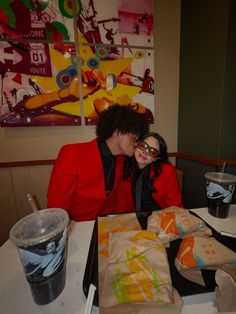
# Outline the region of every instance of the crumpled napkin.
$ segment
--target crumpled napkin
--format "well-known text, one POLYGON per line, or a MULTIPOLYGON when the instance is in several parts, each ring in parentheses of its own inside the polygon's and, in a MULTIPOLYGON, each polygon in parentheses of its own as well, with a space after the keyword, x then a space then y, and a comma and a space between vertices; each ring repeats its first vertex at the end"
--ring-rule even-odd
POLYGON ((227 272, 221 269, 216 270, 215 279, 218 286, 215 290, 214 305, 216 307, 217 307, 218 312, 236 312, 236 280, 235 282, 236 276, 236 269, 235 267, 234 271, 227 271, 227 272))

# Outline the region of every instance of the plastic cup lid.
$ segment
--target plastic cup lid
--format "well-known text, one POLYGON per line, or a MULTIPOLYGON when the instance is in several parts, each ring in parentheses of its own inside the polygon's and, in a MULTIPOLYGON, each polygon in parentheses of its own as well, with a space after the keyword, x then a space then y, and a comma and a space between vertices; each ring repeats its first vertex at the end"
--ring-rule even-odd
POLYGON ((30 246, 46 241, 51 238, 52 238, 65 229, 69 221, 69 217, 67 213, 64 209, 56 208, 50 208, 41 210, 36 213, 32 213, 24 217, 20 220, 11 228, 10 233, 10 239, 14 245, 21 247, 30 246))
POLYGON ((232 175, 232 174, 217 172, 208 172, 205 174, 205 178, 207 178, 209 180, 213 181, 217 183, 226 184, 232 184, 236 182, 236 176, 232 175))

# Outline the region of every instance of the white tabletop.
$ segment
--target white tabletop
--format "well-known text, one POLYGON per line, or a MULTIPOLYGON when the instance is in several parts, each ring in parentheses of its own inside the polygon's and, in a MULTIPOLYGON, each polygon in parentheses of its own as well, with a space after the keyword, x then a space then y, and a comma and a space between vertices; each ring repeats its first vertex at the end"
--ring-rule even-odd
POLYGON ((219 218, 215 217, 208 213, 208 209, 206 208, 201 208, 191 209, 190 211, 194 212, 218 232, 226 232, 234 234, 236 237, 236 204, 231 204, 229 214, 227 218, 219 218))
MULTIPOLYGON (((56 300, 47 305, 39 305, 35 304, 31 295, 30 288, 26 279, 16 250, 9 240, 0 248, 0 314, 50 314, 54 313, 59 314, 74 314, 83 313, 84 311, 86 299, 83 293, 82 284, 85 266, 94 222, 81 222, 76 224, 69 239, 68 246, 67 272, 66 277, 66 284, 64 290, 56 300)), ((94 314, 99 312, 94 308, 94 314)))
MULTIPOLYGON (((69 239, 68 249, 67 270, 66 286, 60 296, 48 305, 39 305, 35 304, 32 298, 29 286, 25 278, 20 262, 17 251, 13 245, 8 241, 4 245, 0 247, 0 313, 3 314, 58 314, 80 314, 84 313, 86 299, 83 293, 82 284, 91 236, 94 222, 80 222, 76 224, 69 239)), ((218 312, 212 304, 214 293, 207 293, 198 295, 183 297, 184 305, 181 314, 194 314, 201 313, 214 314, 218 312)), ((93 314, 99 313, 99 309, 93 306, 92 311, 93 314)))

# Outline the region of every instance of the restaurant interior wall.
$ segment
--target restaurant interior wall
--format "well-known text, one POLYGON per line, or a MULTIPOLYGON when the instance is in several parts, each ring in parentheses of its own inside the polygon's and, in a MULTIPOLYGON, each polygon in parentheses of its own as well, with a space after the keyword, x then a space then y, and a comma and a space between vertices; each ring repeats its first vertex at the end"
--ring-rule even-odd
MULTIPOLYGON (((206 206, 206 195, 204 175, 206 171, 220 171, 222 166, 197 161, 198 158, 217 160, 231 160, 231 165, 226 165, 225 172, 236 174, 236 126, 235 122, 236 112, 236 37, 236 2, 232 0, 181 0, 181 39, 180 62, 179 124, 178 135, 178 153, 191 155, 196 160, 177 159, 177 165, 184 173, 183 193, 184 197, 184 203, 187 208, 206 206)), ((236 194, 232 202, 236 203, 236 194)))

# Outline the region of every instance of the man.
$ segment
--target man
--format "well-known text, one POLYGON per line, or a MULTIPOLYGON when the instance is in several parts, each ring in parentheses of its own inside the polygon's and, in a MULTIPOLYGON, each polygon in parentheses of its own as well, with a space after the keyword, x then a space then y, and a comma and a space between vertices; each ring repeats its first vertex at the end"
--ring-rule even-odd
POLYGON ((100 114, 96 129, 97 138, 89 142, 76 144, 71 144, 63 146, 59 154, 52 171, 48 191, 48 207, 58 207, 67 210, 71 219, 78 221, 93 220, 98 216, 114 212, 123 212, 128 210, 120 201, 116 193, 122 176, 124 156, 133 156, 136 141, 142 134, 148 132, 148 123, 145 117, 127 106, 115 104, 111 106, 100 114))

